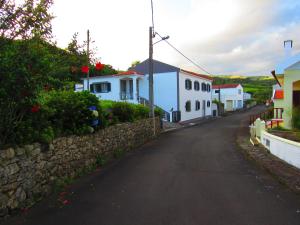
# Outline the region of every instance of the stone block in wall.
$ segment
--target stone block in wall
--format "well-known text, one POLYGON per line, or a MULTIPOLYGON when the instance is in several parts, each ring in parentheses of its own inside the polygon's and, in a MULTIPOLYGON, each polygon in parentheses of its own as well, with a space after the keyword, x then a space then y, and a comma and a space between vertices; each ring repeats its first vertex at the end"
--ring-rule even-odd
POLYGON ((8 160, 14 158, 15 154, 15 152, 13 148, 10 148, 0 151, 0 157, 3 159, 8 160))

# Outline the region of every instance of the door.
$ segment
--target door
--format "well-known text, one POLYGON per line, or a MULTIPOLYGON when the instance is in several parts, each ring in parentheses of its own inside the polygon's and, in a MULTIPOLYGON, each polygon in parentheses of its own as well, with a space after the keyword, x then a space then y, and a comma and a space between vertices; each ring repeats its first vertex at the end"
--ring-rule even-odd
POLYGON ((233 111, 233 100, 226 100, 226 111, 233 111))
POLYGON ((293 106, 296 107, 300 107, 300 91, 293 91, 293 106))
POLYGON ((203 109, 203 117, 207 116, 206 115, 206 102, 207 101, 203 100, 203 105, 202 103, 203 109))

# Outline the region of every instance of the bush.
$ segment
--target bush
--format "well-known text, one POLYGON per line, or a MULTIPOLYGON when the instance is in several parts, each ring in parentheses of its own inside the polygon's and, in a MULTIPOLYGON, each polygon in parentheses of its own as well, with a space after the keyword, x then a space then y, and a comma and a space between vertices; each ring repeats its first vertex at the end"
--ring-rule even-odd
POLYGON ((139 105, 134 105, 134 118, 135 120, 142 119, 149 117, 150 110, 149 107, 143 106, 145 105, 137 104, 139 105))
POLYGON ((89 108, 91 106, 96 106, 99 111, 98 98, 94 95, 87 92, 60 91, 59 91, 50 91, 41 95, 39 100, 42 108, 48 109, 48 120, 53 128, 55 132, 56 136, 74 134, 84 134, 89 132, 92 121, 95 118, 92 112, 89 108))
POLYGON ((116 116, 119 122, 133 122, 134 120, 134 106, 131 104, 124 102, 115 102, 112 106, 112 112, 114 116, 116 116))
POLYGON ((154 111, 155 116, 158 117, 162 118, 163 114, 163 110, 159 108, 155 108, 154 111))
POLYGON ((300 108, 296 108, 293 110, 292 119, 292 127, 295 129, 300 130, 300 108))

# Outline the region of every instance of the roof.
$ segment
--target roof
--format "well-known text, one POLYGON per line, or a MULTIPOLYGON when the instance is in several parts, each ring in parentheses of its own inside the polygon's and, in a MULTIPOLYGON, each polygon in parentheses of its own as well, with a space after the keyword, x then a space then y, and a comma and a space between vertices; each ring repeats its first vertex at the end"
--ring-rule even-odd
POLYGON ((295 63, 290 66, 284 70, 287 70, 285 71, 294 70, 300 70, 300 61, 299 61, 295 63))
POLYGON ((206 79, 211 81, 214 79, 211 77, 206 75, 200 74, 193 72, 181 69, 180 71, 183 72, 187 73, 191 75, 206 79))
POLYGON ((284 90, 280 89, 282 90, 275 90, 274 97, 274 99, 284 99, 284 90))
MULTIPOLYGON (((117 74, 108 75, 104 75, 96 76, 90 75, 90 79, 97 78, 106 77, 110 77, 123 76, 138 75, 143 76, 144 74, 131 70, 128 71, 122 72, 121 72, 117 74)), ((81 78, 83 79, 87 79, 86 76, 85 78, 81 78)))
MULTIPOLYGON (((157 60, 153 60, 153 73, 163 73, 172 72, 176 72, 180 71, 180 68, 164 63, 157 60)), ((149 74, 149 59, 146 60, 138 64, 132 68, 133 70, 144 74, 149 74)))
POLYGON ((212 89, 223 89, 232 88, 236 88, 241 84, 224 84, 220 85, 214 85, 213 84, 212 89))

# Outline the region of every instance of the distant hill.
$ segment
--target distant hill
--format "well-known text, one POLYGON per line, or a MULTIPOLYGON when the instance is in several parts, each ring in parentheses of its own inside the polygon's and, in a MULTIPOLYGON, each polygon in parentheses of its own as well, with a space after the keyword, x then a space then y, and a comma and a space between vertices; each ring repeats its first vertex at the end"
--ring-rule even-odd
POLYGON ((229 75, 218 75, 220 76, 216 76, 212 77, 214 78, 213 84, 215 85, 220 84, 241 84, 243 87, 245 92, 251 93, 254 99, 259 103, 264 103, 266 100, 271 98, 272 92, 272 85, 276 84, 276 82, 274 78, 270 76, 253 76, 249 77, 245 76, 229 75))

